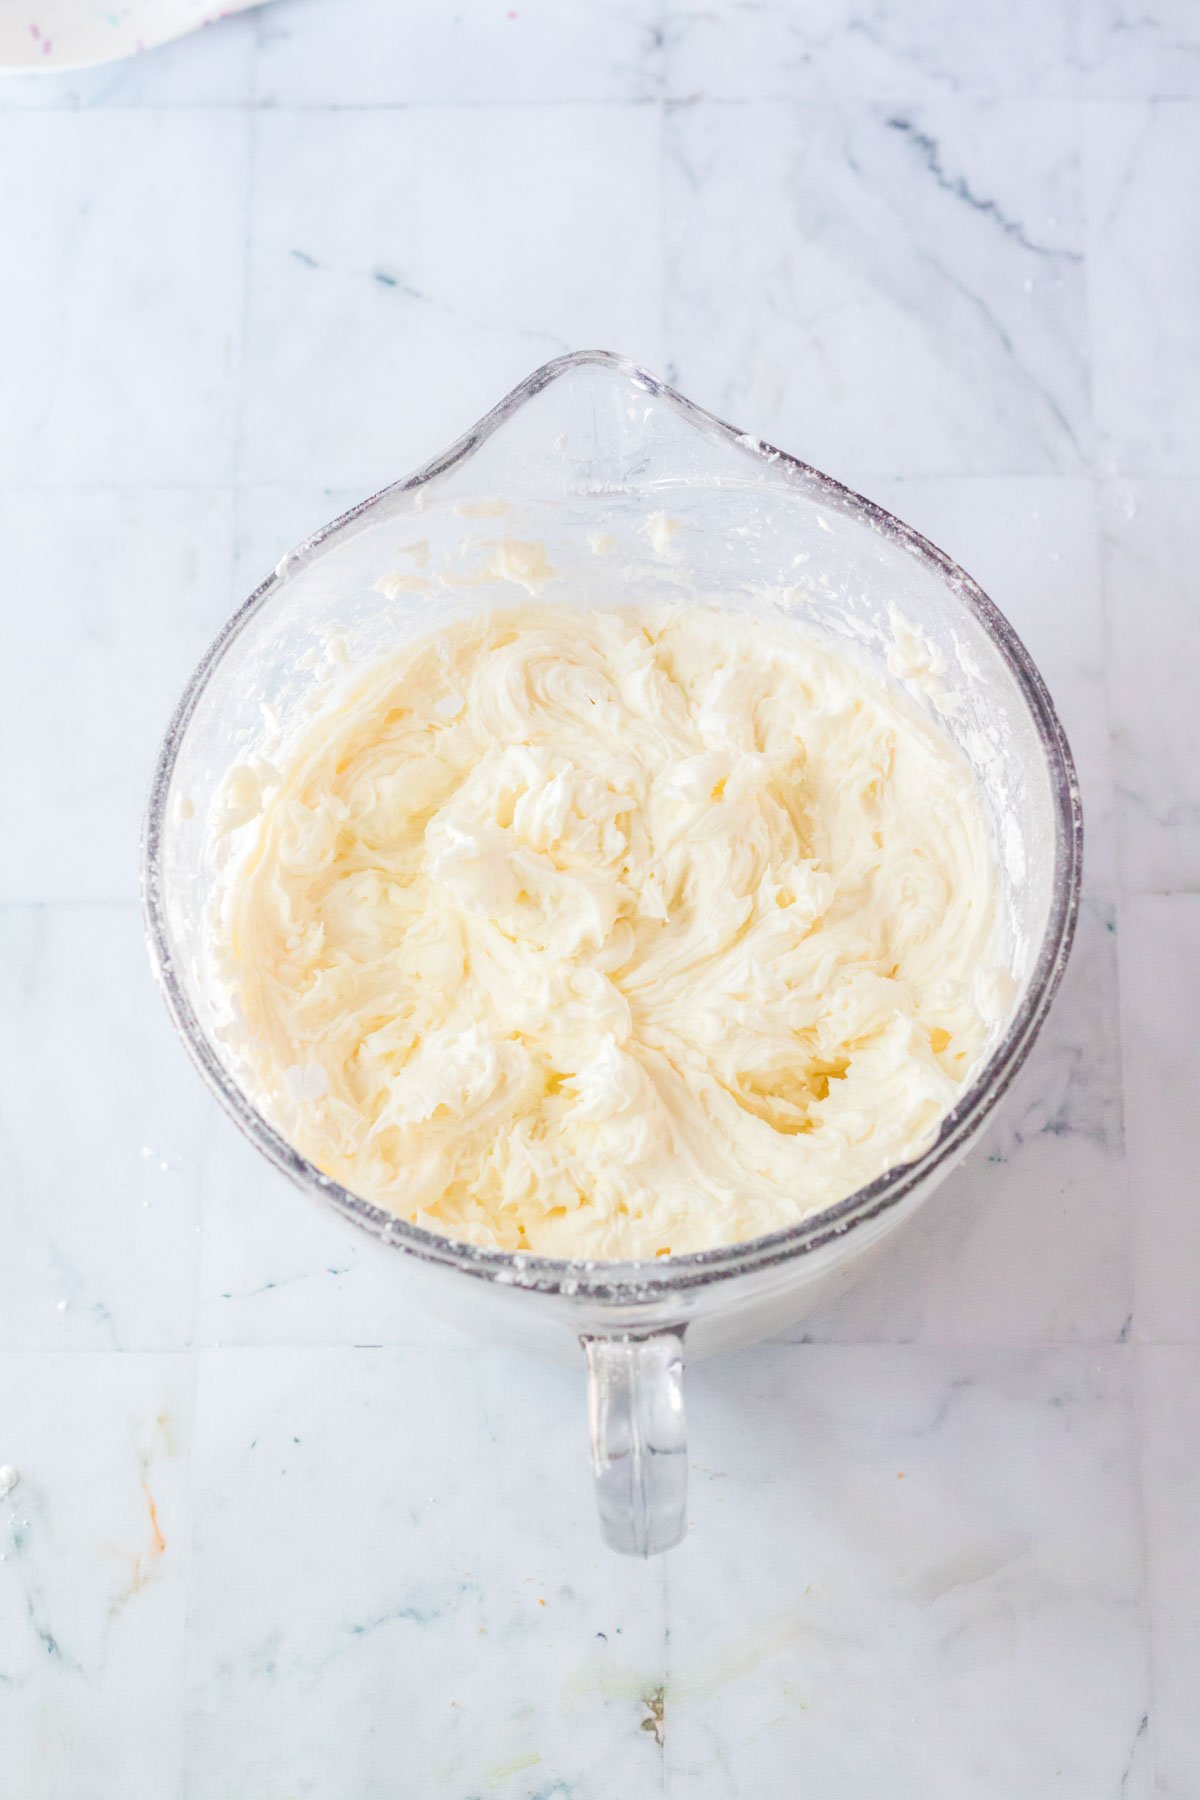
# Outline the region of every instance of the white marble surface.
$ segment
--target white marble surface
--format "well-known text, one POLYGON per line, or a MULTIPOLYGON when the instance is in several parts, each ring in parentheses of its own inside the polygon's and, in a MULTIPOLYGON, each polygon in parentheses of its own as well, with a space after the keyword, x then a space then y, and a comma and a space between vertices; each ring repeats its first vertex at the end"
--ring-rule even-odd
POLYGON ((1200 650, 1200 14, 1190 0, 1017 0, 994 6, 652 0, 280 1, 131 63, 77 76, 0 82, 0 517, 9 647, 0 743, 0 1459, 21 1477, 0 1500, 0 1800, 727 1800, 1194 1800, 1200 1789, 1197 1517, 1200 1513, 1200 788, 1195 669, 1200 650), (1078 752, 1090 825, 1085 904, 1073 967, 1041 1042, 981 1145, 869 1281, 794 1337, 691 1372, 692 1532, 679 1552, 646 1566, 604 1553, 592 1522, 580 1377, 477 1346, 410 1310, 350 1238, 299 1203, 214 1112, 171 1034, 147 975, 136 903, 136 833, 150 759, 176 691, 216 626, 290 541, 436 450, 548 354, 590 343, 617 347, 673 375, 689 394, 872 493, 966 562, 1015 621, 1046 672, 1078 752))

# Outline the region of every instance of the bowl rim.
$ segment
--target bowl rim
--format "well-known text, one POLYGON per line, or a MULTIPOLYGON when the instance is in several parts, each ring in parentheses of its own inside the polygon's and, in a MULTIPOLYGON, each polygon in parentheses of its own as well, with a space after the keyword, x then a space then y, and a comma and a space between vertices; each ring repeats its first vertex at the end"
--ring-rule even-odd
POLYGON ((247 1139, 292 1181, 385 1245, 426 1262, 506 1285, 621 1305, 639 1305, 809 1255, 895 1206, 951 1161, 982 1125, 1023 1064, 1043 1024, 1069 957, 1080 903, 1083 829, 1079 785, 1069 743, 1039 671, 1010 623, 974 579, 949 556, 885 509, 819 470, 720 419, 626 357, 609 351, 585 350, 557 357, 536 369, 439 456, 330 521, 289 553, 228 619, 191 675, 170 720, 157 757, 142 834, 141 894, 151 966, 173 1023, 200 1074, 247 1139), (462 464, 520 408, 552 383, 580 368, 603 368, 665 403, 709 438, 739 449, 838 512, 848 513, 934 570, 990 637, 1012 674, 1037 730, 1053 792, 1055 835, 1051 904, 1034 968, 1007 1030, 919 1157, 894 1166, 841 1200, 793 1224, 760 1237, 658 1260, 560 1259, 467 1244, 415 1225, 350 1191, 315 1167, 272 1126, 228 1073, 195 1015, 176 969, 163 888, 163 852, 172 774, 191 719, 215 668, 283 580, 389 500, 397 500, 462 464))

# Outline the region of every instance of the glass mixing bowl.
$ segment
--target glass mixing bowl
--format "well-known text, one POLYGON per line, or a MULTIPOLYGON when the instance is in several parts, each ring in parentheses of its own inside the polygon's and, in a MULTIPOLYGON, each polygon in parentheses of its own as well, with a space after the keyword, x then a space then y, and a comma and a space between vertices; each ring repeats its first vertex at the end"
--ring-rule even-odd
POLYGON ((1031 1048, 1066 963, 1077 911, 1081 852, 1080 796, 1068 746, 1039 673, 1007 621, 966 573, 907 526, 812 468, 721 422, 624 358, 596 351, 562 357, 540 368, 440 457, 324 528, 287 556, 226 625, 191 679, 166 733, 153 783, 143 843, 143 890, 151 959, 170 1014, 195 1064, 235 1123, 302 1190, 366 1237, 433 1307, 467 1330, 585 1361, 589 1377, 592 1448, 602 1529, 612 1547, 645 1554, 669 1548, 685 1531, 686 1462, 682 1394, 682 1361, 770 1336, 855 1279, 962 1156, 1031 1048), (471 1247, 409 1224, 324 1176, 279 1135, 242 1087, 218 1036, 205 947, 207 907, 218 872, 212 801, 230 767, 263 740, 265 709, 287 720, 323 680, 317 663, 335 634, 355 661, 462 614, 522 598, 515 588, 480 579, 433 598, 403 579, 381 594, 380 578, 414 571, 428 544, 430 567, 485 568, 489 539, 540 543, 557 576, 541 599, 580 605, 695 597, 729 610, 733 629, 789 620, 842 638, 859 659, 905 676, 895 657, 897 613, 917 631, 926 667, 907 671, 973 765, 991 813, 1016 996, 1003 1034, 923 1154, 801 1223, 753 1241, 652 1262, 563 1261, 471 1247))

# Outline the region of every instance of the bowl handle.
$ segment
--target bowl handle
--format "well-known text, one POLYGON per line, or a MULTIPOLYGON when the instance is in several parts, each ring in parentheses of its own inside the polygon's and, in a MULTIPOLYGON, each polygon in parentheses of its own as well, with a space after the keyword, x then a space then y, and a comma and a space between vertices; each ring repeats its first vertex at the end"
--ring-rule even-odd
POLYGON ((647 1336, 583 1337, 588 1366, 591 1449, 602 1535, 609 1546, 618 1551, 646 1556, 665 1551, 681 1541, 686 1529, 687 1460, 682 1386, 683 1348, 681 1333, 665 1332, 647 1336))

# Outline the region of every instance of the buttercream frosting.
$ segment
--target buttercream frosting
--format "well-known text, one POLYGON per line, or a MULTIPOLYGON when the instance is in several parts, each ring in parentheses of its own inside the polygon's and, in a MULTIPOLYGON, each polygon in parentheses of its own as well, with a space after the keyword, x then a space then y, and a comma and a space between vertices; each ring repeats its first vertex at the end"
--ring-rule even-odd
POLYGON ((571 1258, 657 1257, 747 1239, 798 1221, 925 1149, 1000 1022, 1010 990, 998 942, 994 848, 977 784, 965 759, 929 715, 902 691, 796 625, 775 630, 696 605, 597 611, 534 603, 458 621, 351 674, 284 753, 231 773, 223 804, 242 841, 222 889, 216 925, 217 975, 231 1003, 228 1035, 244 1081, 275 1125, 322 1171, 409 1221, 478 1244, 571 1258))

